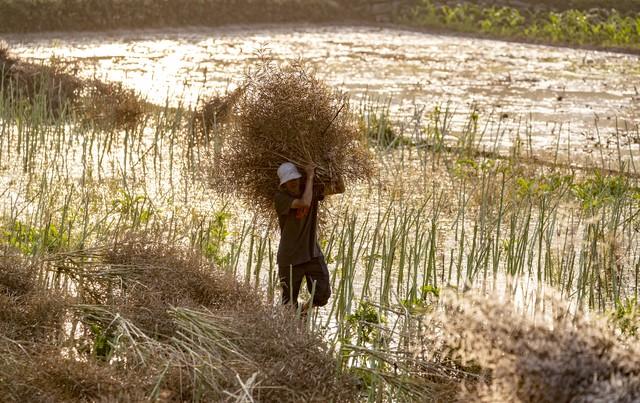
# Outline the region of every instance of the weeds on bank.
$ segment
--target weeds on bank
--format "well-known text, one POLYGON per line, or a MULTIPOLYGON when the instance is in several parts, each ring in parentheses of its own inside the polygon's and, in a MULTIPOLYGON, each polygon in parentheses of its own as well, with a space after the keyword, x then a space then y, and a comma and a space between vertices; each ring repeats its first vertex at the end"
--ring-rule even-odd
POLYGON ((400 20, 411 25, 441 28, 457 31, 484 33, 495 37, 521 39, 560 44, 589 45, 637 49, 640 42, 640 16, 636 14, 621 15, 617 10, 584 11, 575 9, 555 11, 528 9, 521 9, 505 6, 487 6, 466 2, 452 6, 428 0, 423 0, 400 20))

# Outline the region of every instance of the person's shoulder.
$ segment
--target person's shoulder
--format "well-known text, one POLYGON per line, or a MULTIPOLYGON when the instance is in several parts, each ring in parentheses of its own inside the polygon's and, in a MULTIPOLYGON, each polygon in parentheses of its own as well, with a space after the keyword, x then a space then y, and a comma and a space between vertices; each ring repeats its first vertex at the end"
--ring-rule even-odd
POLYGON ((286 204, 290 205, 291 203, 294 199, 291 195, 284 191, 280 190, 279 190, 274 193, 273 199, 276 204, 286 204))
POLYGON ((280 189, 279 189, 275 191, 273 195, 273 198, 277 200, 277 199, 286 198, 290 197, 287 193, 280 189))
POLYGON ((279 215, 283 215, 288 214, 290 208, 294 198, 284 191, 279 190, 274 193, 274 202, 275 208, 279 215))

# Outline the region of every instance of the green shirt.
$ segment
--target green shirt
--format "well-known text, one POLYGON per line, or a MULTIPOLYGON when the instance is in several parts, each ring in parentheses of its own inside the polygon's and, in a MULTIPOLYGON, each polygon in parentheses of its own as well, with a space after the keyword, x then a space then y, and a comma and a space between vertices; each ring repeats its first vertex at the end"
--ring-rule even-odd
POLYGON ((280 190, 274 195, 275 205, 278 216, 281 236, 277 256, 277 261, 278 265, 283 266, 296 265, 305 263, 316 257, 323 256, 317 241, 317 216, 319 201, 322 197, 318 192, 314 192, 310 208, 302 208, 294 209, 290 206, 296 198, 285 192, 280 190))

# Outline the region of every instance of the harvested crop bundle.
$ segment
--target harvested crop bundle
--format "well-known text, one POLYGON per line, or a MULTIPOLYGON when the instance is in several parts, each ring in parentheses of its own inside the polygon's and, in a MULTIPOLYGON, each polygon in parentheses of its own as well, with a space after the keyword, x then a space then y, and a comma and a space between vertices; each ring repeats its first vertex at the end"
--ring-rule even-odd
POLYGON ((58 59, 51 59, 48 64, 42 63, 38 64, 20 59, 11 55, 8 47, 0 43, 0 95, 9 106, 16 106, 24 103, 44 109, 48 116, 56 117, 66 111, 73 110, 79 121, 86 125, 93 125, 106 130, 133 128, 143 120, 146 104, 134 90, 125 88, 121 83, 104 82, 97 79, 87 79, 80 77, 70 65, 58 59))
POLYGON ((81 119, 85 125, 93 125, 106 130, 113 129, 130 129, 134 128, 143 121, 147 106, 145 102, 140 98, 136 92, 123 86, 121 82, 103 82, 96 79, 84 80, 84 88, 81 99, 76 103, 75 108, 81 119))
POLYGON ((239 87, 233 91, 229 92, 224 95, 216 95, 203 102, 197 109, 193 117, 192 128, 192 134, 195 142, 199 143, 208 144, 222 128, 222 126, 229 123, 234 113, 234 108, 243 92, 243 88, 239 87))
POLYGON ((29 63, 12 56, 4 44, 0 43, 0 85, 1 93, 5 100, 10 105, 25 99, 34 104, 40 103, 46 107, 48 112, 57 116, 67 105, 76 102, 82 87, 82 80, 66 72, 65 65, 54 59, 49 65, 29 63))
POLYGON ((296 63, 286 66, 278 66, 269 61, 263 61, 257 70, 247 75, 242 91, 236 103, 234 124, 226 130, 222 145, 216 154, 213 184, 218 190, 234 194, 266 217, 272 214, 272 198, 278 186, 276 171, 279 165, 285 162, 292 162, 300 168, 311 163, 317 165, 317 180, 321 183, 328 183, 341 177, 345 182, 369 179, 373 172, 372 156, 361 141, 361 137, 349 112, 349 106, 346 100, 330 88, 301 63, 296 63))

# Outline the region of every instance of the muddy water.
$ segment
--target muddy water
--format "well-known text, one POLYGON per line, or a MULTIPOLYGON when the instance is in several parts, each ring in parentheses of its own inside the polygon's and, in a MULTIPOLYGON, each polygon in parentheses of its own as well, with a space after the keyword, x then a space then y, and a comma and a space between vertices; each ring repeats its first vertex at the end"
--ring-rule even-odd
POLYGON ((623 132, 623 144, 637 150, 640 139, 640 58, 636 56, 421 33, 395 29, 367 27, 293 26, 233 27, 214 29, 188 29, 91 33, 58 33, 4 37, 14 52, 27 58, 44 59, 55 56, 77 60, 81 74, 122 81, 156 103, 194 104, 199 96, 235 87, 242 79, 243 73, 258 61, 260 49, 267 49, 275 59, 281 61, 300 58, 312 64, 320 76, 330 83, 347 91, 355 98, 370 97, 391 101, 393 112, 407 120, 417 108, 425 115, 437 105, 448 105, 456 114, 459 129, 473 104, 479 107, 481 122, 490 124, 484 139, 487 144, 512 145, 517 135, 527 137, 536 150, 566 149, 575 152, 591 152, 595 143, 605 144, 617 129, 623 132))

